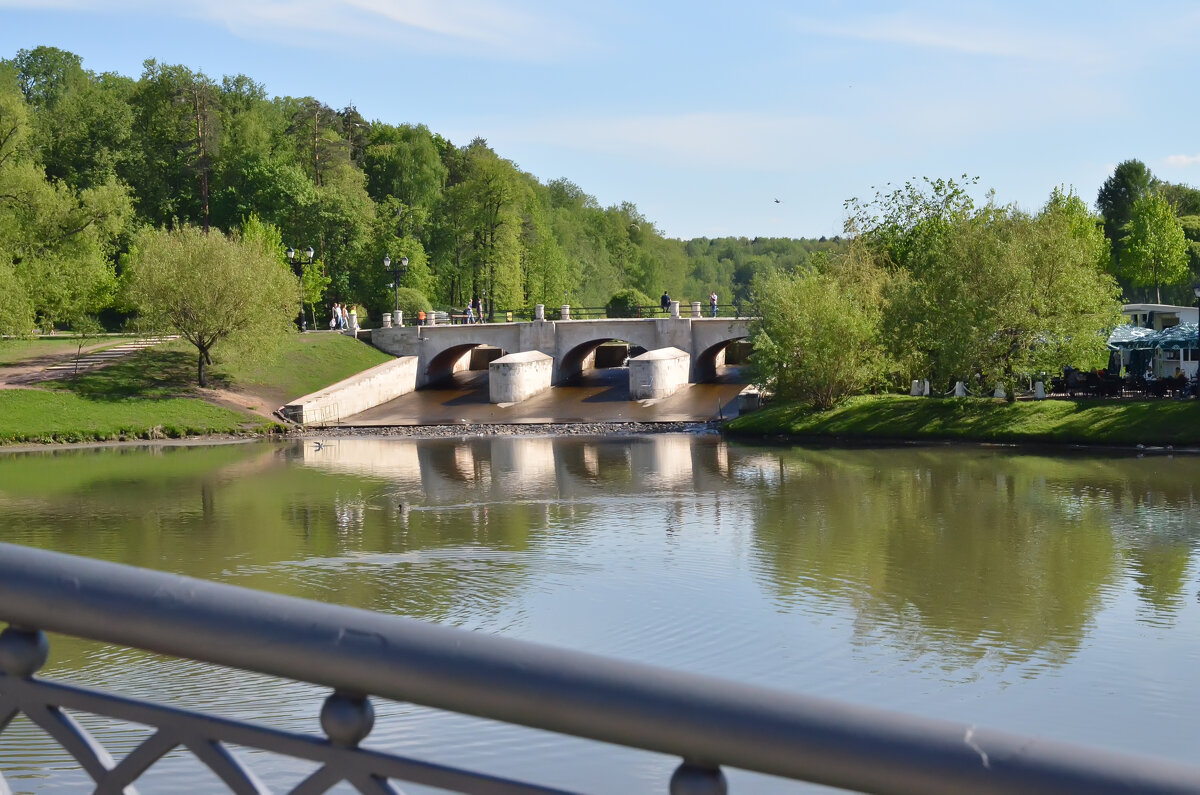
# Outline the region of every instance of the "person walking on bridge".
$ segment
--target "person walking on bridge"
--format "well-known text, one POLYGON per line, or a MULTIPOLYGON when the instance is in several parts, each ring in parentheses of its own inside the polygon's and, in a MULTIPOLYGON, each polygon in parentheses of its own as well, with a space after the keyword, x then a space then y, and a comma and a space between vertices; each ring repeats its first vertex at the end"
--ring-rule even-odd
POLYGON ((710 294, 709 299, 711 310, 711 317, 716 318, 718 314, 718 298, 717 293, 714 291, 710 294))
POLYGON ((670 296, 665 289, 661 297, 660 304, 661 308, 664 313, 668 312, 670 310, 671 300, 670 296))

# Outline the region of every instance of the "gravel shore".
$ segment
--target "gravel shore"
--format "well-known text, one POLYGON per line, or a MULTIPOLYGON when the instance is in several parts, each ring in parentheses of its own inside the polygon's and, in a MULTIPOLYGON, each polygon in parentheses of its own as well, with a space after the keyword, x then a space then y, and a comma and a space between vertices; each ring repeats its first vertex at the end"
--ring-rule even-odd
POLYGON ((720 427, 721 422, 713 422, 610 423, 476 424, 344 427, 325 427, 291 431, 286 435, 307 438, 381 437, 437 438, 460 437, 514 436, 622 436, 664 433, 716 433, 720 427))

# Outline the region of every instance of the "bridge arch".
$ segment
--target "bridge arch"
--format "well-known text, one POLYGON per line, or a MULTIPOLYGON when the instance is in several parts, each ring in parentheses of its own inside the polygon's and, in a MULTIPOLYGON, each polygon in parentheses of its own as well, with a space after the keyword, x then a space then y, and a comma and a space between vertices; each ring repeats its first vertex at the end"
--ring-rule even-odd
POLYGON ((520 334, 515 324, 504 324, 491 325, 473 324, 452 326, 418 327, 417 351, 420 361, 418 372, 418 386, 429 385, 467 367, 471 350, 482 345, 496 347, 506 354, 522 350, 520 334))
MULTIPOLYGON (((488 343, 474 342, 468 342, 451 345, 444 348, 430 359, 425 369, 425 376, 424 383, 432 385, 449 377, 459 371, 469 369, 471 351, 488 343)), ((501 349, 501 356, 508 352, 501 349)))
POLYGON ((718 367, 724 363, 724 355, 729 345, 740 340, 747 339, 748 335, 744 333, 739 336, 733 336, 709 345, 692 356, 692 382, 698 383, 716 380, 718 367))
POLYGON ((613 337, 608 337, 585 341, 562 353, 557 363, 557 380, 561 382, 579 374, 584 370, 594 354, 601 345, 610 342, 624 342, 630 345, 630 357, 637 355, 646 351, 645 347, 629 340, 613 337))

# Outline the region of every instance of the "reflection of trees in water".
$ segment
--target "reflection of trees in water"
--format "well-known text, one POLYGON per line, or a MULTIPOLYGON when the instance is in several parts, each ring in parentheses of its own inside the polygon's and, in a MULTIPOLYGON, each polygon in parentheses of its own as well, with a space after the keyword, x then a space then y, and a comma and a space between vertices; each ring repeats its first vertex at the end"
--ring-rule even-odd
POLYGON ((790 450, 778 453, 779 472, 761 466, 755 546, 772 588, 785 602, 834 596, 855 608, 860 639, 888 639, 917 654, 933 650, 968 665, 992 655, 1003 664, 1039 659, 1059 664, 1077 649, 1085 629, 1100 606, 1104 590, 1116 583, 1126 560, 1143 601, 1155 612, 1176 609, 1194 545, 1194 533, 1169 529, 1194 504, 1189 472, 1198 472, 1195 461, 1162 475, 1137 459, 1056 458, 942 449, 851 451, 790 450), (1156 519, 1144 532, 1132 532, 1128 518, 1149 504, 1157 506, 1156 519))

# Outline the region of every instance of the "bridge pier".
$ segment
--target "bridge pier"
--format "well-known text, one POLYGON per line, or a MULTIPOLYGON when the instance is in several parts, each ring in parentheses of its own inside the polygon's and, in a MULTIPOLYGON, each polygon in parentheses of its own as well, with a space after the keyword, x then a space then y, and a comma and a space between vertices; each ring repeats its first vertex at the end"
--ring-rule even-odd
POLYGON ((492 404, 516 403, 550 389, 552 385, 553 358, 536 350, 505 355, 491 362, 489 366, 489 399, 492 404))
POLYGON ((637 400, 666 398, 688 384, 690 370, 690 355, 684 351, 673 347, 669 347, 646 352, 629 360, 629 390, 631 399, 637 400))

